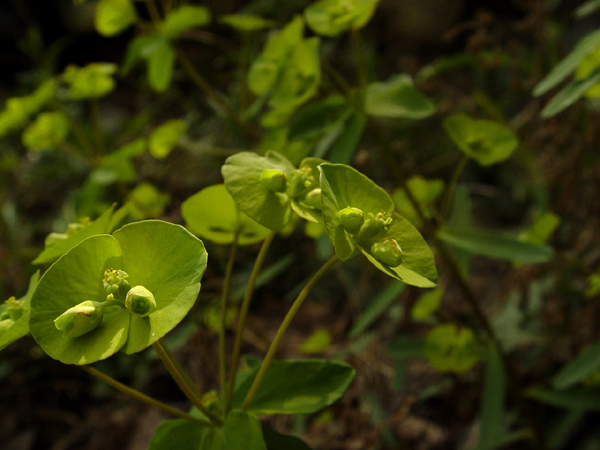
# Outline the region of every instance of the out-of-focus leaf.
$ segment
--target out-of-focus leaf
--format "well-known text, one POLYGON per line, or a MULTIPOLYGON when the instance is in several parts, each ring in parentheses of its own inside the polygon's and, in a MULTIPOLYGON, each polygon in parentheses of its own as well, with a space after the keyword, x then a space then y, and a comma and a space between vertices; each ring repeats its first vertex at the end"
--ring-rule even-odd
POLYGON ((345 31, 362 28, 372 17, 380 0, 322 0, 314 3, 305 10, 305 17, 308 24, 316 33, 327 36, 335 36, 345 31))
POLYGON ((468 328, 458 328, 454 323, 440 325, 429 332, 426 338, 425 345, 425 356, 432 367, 439 372, 446 372, 463 373, 469 370, 480 360, 480 356, 476 348, 475 336, 472 330, 468 328))
POLYGON ((169 12, 166 16, 160 30, 163 36, 164 36, 168 39, 175 39, 183 32, 193 28, 205 26, 210 22, 211 18, 210 10, 207 8, 202 6, 188 5, 183 5, 169 12))
POLYGON ((399 296, 406 286, 404 283, 397 281, 391 281, 375 298, 375 299, 369 302, 367 306, 349 332, 349 337, 353 338, 362 332, 383 314, 399 296))
POLYGON ((436 313, 441 305, 443 291, 438 288, 427 292, 421 296, 413 306, 411 310, 411 316, 414 321, 424 321, 436 313))
POLYGON ((237 14, 233 15, 224 15, 219 17, 219 22, 229 26, 237 31, 246 32, 256 31, 271 28, 275 25, 275 22, 263 18, 257 15, 247 14, 237 14))
POLYGON ((82 67, 71 65, 67 66, 61 78, 69 85, 69 97, 74 100, 94 99, 102 97, 110 93, 115 88, 115 82, 112 76, 117 72, 117 65, 110 63, 92 63, 82 67))
POLYGON ((100 0, 96 6, 95 27, 99 34, 109 37, 119 34, 137 21, 137 14, 132 0, 100 0))
POLYGON ((128 197, 130 202, 130 214, 134 219, 139 220, 151 218, 157 218, 161 216, 170 202, 170 195, 167 193, 162 193, 153 185, 147 182, 143 182, 139 184, 130 192, 128 197))
POLYGON ((541 388, 531 388, 526 391, 526 395, 542 403, 560 408, 568 409, 594 411, 600 411, 600 388, 596 387, 577 387, 575 388, 560 391, 541 388))
POLYGON ((414 86, 411 77, 405 74, 395 76, 386 82, 378 82, 370 84, 367 88, 365 103, 366 113, 373 116, 380 117, 397 118, 422 119, 431 116, 435 111, 435 107, 433 103, 417 90, 414 86))
POLYGON ((149 137, 148 143, 150 152, 155 158, 162 159, 166 157, 176 146, 187 128, 187 124, 183 120, 173 119, 162 124, 153 130, 149 137))
POLYGON ((546 244, 548 240, 560 224, 560 218, 556 215, 550 212, 541 215, 535 219, 530 229, 520 234, 519 239, 526 242, 530 242, 535 244, 542 245, 546 244))
POLYGON ((31 150, 42 150, 56 147, 62 143, 67 137, 69 130, 69 119, 61 112, 48 112, 39 114, 35 121, 25 129, 22 135, 22 141, 24 146, 31 150))
POLYGON ((542 263, 550 261, 554 255, 553 249, 549 247, 521 241, 516 237, 510 234, 496 231, 492 231, 472 229, 458 229, 442 228, 438 233, 438 238, 447 243, 474 254, 485 256, 496 259, 506 260, 519 263, 528 264, 542 263))
POLYGON ((553 383, 553 387, 558 390, 567 389, 580 382, 582 382, 588 377, 596 372, 600 367, 600 341, 599 341, 581 353, 572 361, 567 365, 561 369, 559 373, 554 378, 553 383))
POLYGON ((300 351, 305 354, 310 354, 321 353, 325 351, 330 345, 332 341, 332 336, 330 332, 325 328, 317 328, 300 346, 300 351))
POLYGON ((540 115, 545 118, 555 115, 574 103, 588 92, 592 88, 597 84, 600 83, 600 66, 598 66, 585 78, 573 80, 557 93, 548 103, 541 112, 540 115))
POLYGON ((158 92, 163 92, 170 86, 172 78, 175 59, 175 50, 169 42, 165 41, 161 41, 161 43, 152 50, 152 52, 147 55, 148 69, 148 82, 153 89, 158 92))

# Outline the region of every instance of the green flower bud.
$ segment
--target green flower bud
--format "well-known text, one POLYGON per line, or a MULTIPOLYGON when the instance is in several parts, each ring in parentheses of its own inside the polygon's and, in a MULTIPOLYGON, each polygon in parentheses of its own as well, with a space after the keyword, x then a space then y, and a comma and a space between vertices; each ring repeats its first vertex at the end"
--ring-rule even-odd
POLYGON ((319 210, 323 209, 322 208, 321 201, 321 196, 322 192, 320 188, 316 188, 306 194, 305 201, 307 205, 319 210))
POLYGON ((129 275, 125 271, 117 269, 111 269, 106 269, 104 276, 103 284, 105 288, 110 285, 115 284, 120 286, 124 283, 129 275))
POLYGON ((306 195, 306 191, 313 186, 314 182, 314 178, 310 174, 310 169, 307 167, 303 167, 299 169, 294 171, 291 179, 291 183, 290 196, 293 198, 297 198, 306 195))
POLYGON ((65 337, 79 337, 98 327, 102 321, 104 310, 104 306, 100 303, 89 300, 81 303, 69 309, 54 320, 55 325, 57 329, 63 332, 65 337))
POLYGON ((278 192, 282 193, 286 191, 287 185, 287 175, 283 171, 276 169, 264 169, 260 176, 260 182, 268 189, 274 192, 278 192))
POLYGON ((127 294, 125 301, 126 308, 132 313, 139 316, 145 317, 152 313, 157 307, 155 298, 149 290, 142 286, 136 286, 131 288, 127 294))
POLYGON ((360 230, 364 222, 364 214, 360 209, 349 206, 337 212, 336 216, 343 228, 350 233, 354 234, 360 230))
POLYGON ((378 261, 391 267, 395 267, 401 264, 403 257, 402 249, 395 239, 390 238, 383 241, 374 243, 370 248, 371 253, 378 261))
POLYGON ((376 239, 382 231, 387 231, 389 225, 392 223, 393 219, 390 217, 385 217, 383 213, 381 212, 374 216, 370 212, 369 214, 370 218, 365 221, 358 232, 357 239, 360 242, 364 242, 376 239))
POLYGON ((113 296, 119 292, 119 285, 115 284, 110 284, 105 287, 105 292, 109 295, 113 295, 113 296))

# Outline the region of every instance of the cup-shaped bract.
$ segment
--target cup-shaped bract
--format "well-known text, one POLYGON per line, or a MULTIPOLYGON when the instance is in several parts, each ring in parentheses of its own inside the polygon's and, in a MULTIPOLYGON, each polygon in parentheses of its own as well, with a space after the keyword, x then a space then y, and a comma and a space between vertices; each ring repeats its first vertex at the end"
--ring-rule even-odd
POLYGON ((125 306, 131 313, 141 317, 146 317, 156 310, 156 301, 153 295, 149 290, 142 286, 136 286, 128 291, 125 301, 125 306))
POLYGON ((30 331, 34 338, 46 353, 53 358, 68 364, 88 364, 109 357, 120 349, 129 354, 141 351, 166 334, 181 321, 194 304, 200 288, 200 281, 206 267, 207 254, 201 241, 180 226, 156 220, 149 220, 126 225, 111 235, 97 235, 86 239, 70 250, 52 265, 41 278, 31 299, 30 331), (108 301, 103 279, 108 269, 120 270, 128 274, 127 280, 133 286, 143 286, 155 297, 156 309, 144 317, 132 314, 124 307, 115 306, 116 301, 111 301, 111 307, 106 307, 100 325, 79 336, 67 336, 55 326, 54 320, 66 311, 79 304, 85 299, 101 303, 108 301))
POLYGON ((371 180, 351 167, 341 164, 322 164, 318 167, 321 173, 322 205, 323 218, 327 234, 334 246, 337 256, 343 260, 350 258, 357 249, 365 255, 370 262, 383 272, 405 283, 419 287, 435 287, 437 276, 433 254, 418 230, 405 219, 394 211, 394 203, 388 194, 371 180))
POLYGON ((297 169, 281 154, 274 152, 269 152, 264 156, 249 152, 242 152, 228 158, 222 168, 222 173, 227 190, 238 205, 241 211, 263 226, 272 230, 280 230, 290 221, 294 212, 304 219, 314 222, 322 222, 320 199, 319 186, 318 166, 324 161, 316 158, 305 158, 297 169))

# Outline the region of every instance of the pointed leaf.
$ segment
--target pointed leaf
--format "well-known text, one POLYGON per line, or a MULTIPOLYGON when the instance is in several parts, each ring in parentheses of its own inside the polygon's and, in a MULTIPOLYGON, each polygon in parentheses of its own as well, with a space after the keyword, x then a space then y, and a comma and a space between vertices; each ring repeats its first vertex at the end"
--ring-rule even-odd
POLYGON ((175 59, 175 49, 166 41, 162 41, 159 45, 153 48, 152 52, 148 54, 147 58, 148 68, 148 81, 153 90, 159 92, 163 92, 170 86, 172 78, 175 59))
POLYGON ((530 264, 540 263, 549 261, 554 257, 553 249, 549 247, 520 241, 517 237, 503 232, 480 230, 465 228, 458 229, 442 228, 438 233, 438 238, 447 243, 455 247, 469 252, 475 254, 490 257, 496 259, 506 260, 519 263, 530 264))
POLYGON ((210 10, 202 6, 184 5, 171 11, 167 14, 161 27, 161 33, 168 39, 174 39, 180 36, 183 32, 193 28, 201 27, 206 25, 210 22, 211 18, 210 10))
MULTIPOLYGON (((247 410, 257 415, 270 414, 310 414, 330 405, 336 401, 346 392, 353 380, 355 375, 354 369, 345 363, 322 360, 291 360, 272 362, 256 395, 247 410)), ((241 405, 258 371, 257 367, 237 388, 233 400, 234 407, 241 405)))
POLYGON ((187 129, 187 124, 182 120, 174 119, 163 123, 152 131, 150 135, 148 144, 150 153, 157 159, 163 159, 176 147, 180 139, 187 129))
POLYGON ((583 381, 588 377, 600 369, 600 340, 583 352, 567 365, 561 369, 559 373, 555 377, 553 381, 554 388, 560 390, 572 387, 575 384, 583 381))
POLYGON ((574 103, 593 87, 600 82, 600 65, 586 77, 582 79, 575 79, 568 84, 555 95, 548 103, 541 112, 541 117, 548 118, 558 113, 574 103))

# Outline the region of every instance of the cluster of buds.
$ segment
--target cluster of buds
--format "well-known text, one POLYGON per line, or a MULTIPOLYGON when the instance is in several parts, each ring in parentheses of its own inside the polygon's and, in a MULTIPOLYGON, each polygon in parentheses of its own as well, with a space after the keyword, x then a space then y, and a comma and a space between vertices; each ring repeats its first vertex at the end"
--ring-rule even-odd
POLYGON ((15 297, 9 297, 0 307, 0 335, 9 328, 24 314, 23 301, 21 300, 16 300, 15 297))
POLYGON ((262 185, 273 192, 280 193, 287 193, 292 199, 303 202, 308 206, 315 209, 321 210, 321 188, 315 188, 315 179, 311 172, 310 167, 305 166, 293 171, 290 179, 283 170, 276 169, 264 169, 259 178, 262 185))
POLYGON ((95 329, 101 325, 106 307, 115 306, 125 308, 132 314, 142 317, 146 317, 156 310, 157 304, 153 294, 143 286, 138 285, 132 288, 127 280, 128 275, 125 271, 111 268, 106 270, 104 274, 103 286, 107 296, 105 301, 101 302, 87 300, 70 308, 54 320, 56 328, 64 333, 65 337, 79 337, 95 329))
POLYGON ((386 217, 384 213, 380 212, 376 214, 368 213, 366 220, 363 211, 357 208, 349 206, 337 212, 337 218, 342 227, 355 238, 359 245, 364 246, 372 256, 382 263, 391 267, 396 267, 401 264, 403 256, 402 249, 396 240, 392 238, 386 238, 386 234, 393 221, 392 217, 386 217))

